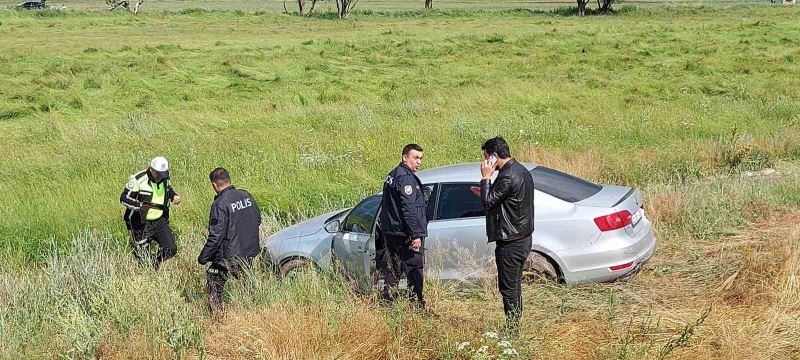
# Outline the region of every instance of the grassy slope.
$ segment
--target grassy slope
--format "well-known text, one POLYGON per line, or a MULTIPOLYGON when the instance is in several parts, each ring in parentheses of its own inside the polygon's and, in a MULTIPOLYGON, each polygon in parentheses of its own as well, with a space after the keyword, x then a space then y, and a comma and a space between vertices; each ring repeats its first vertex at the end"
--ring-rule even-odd
POLYGON ((285 214, 300 209, 315 212, 329 205, 352 201, 377 188, 381 175, 395 163, 397 149, 410 140, 427 147, 427 167, 477 159, 480 140, 501 131, 516 145, 556 151, 594 151, 618 163, 594 179, 639 184, 698 176, 719 164, 698 161, 698 153, 737 127, 745 140, 773 158, 797 158, 798 76, 800 30, 794 9, 755 7, 727 13, 673 15, 669 13, 581 19, 523 15, 431 16, 418 18, 364 17, 347 22, 268 15, 255 16, 226 13, 142 16, 70 13, 50 18, 10 12, 0 14, 0 76, 2 159, 12 178, 0 185, 1 236, 30 256, 53 236, 62 240, 85 228, 122 234, 116 199, 127 178, 156 154, 165 154, 173 163, 174 184, 188 201, 176 214, 178 228, 203 221, 211 193, 205 181, 208 170, 221 164, 228 167, 239 184, 253 191, 265 209, 285 214))
POLYGON ((278 225, 299 216, 350 203, 376 189, 404 142, 415 141, 427 148, 425 167, 475 160, 481 140, 502 130, 522 158, 548 164, 600 181, 633 184, 648 192, 662 247, 651 268, 632 283, 574 289, 535 285, 526 289, 529 315, 521 351, 527 356, 656 357, 709 304, 716 305, 702 333, 683 354, 696 357, 779 356, 797 352, 797 286, 789 281, 797 271, 796 208, 800 192, 797 179, 799 100, 800 26, 795 8, 751 7, 725 10, 635 10, 622 16, 581 19, 520 13, 356 16, 349 22, 237 13, 144 14, 66 13, 43 16, 0 11, 0 162, 10 176, 0 184, 0 239, 11 268, 21 270, 36 260, 46 271, 5 271, 0 292, 2 354, 97 354, 111 357, 168 356, 172 350, 248 357, 247 348, 266 357, 292 355, 292 344, 307 346, 311 354, 338 350, 325 347, 349 346, 355 359, 376 357, 356 345, 364 343, 384 358, 402 348, 388 334, 403 332, 416 350, 407 356, 454 357, 456 341, 476 341, 482 331, 496 327, 500 311, 491 283, 465 295, 445 284, 432 284, 432 298, 443 318, 423 321, 405 312, 382 311, 367 300, 347 294, 341 286, 313 276, 289 285, 264 278, 256 294, 234 289, 232 316, 212 324, 202 306, 202 276, 193 264, 211 196, 205 174, 216 165, 229 167, 236 182, 252 192, 278 225), (161 275, 131 274, 117 199, 126 178, 158 153, 172 159, 175 185, 186 199, 174 218, 182 253, 161 275), (722 237, 752 222, 782 231, 739 239, 722 237), (740 180, 726 174, 777 165, 781 176, 740 180), (305 327, 317 329, 306 341, 296 332, 305 327), (268 324, 273 319, 286 331, 262 331, 268 324), (219 326, 232 330, 227 337, 211 331, 219 326), (345 328, 341 325, 354 313, 363 314, 345 328), (780 212, 778 224, 762 218, 780 212), (70 250, 54 255, 49 244, 70 250), (769 267, 775 257, 782 268, 769 267))

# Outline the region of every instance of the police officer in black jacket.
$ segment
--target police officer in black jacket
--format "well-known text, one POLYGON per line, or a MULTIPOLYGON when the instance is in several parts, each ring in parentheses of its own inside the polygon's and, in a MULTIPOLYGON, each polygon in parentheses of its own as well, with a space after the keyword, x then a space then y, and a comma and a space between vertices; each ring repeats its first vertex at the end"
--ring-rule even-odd
POLYGON ((379 223, 386 249, 382 266, 385 286, 383 294, 385 299, 390 301, 394 300, 399 275, 401 271, 405 271, 407 282, 416 297, 416 304, 421 308, 425 308, 423 293, 424 239, 427 235, 427 222, 424 194, 422 184, 415 174, 420 168, 423 156, 423 150, 418 144, 408 144, 402 150, 402 162, 388 174, 383 185, 382 208, 379 219, 379 223))
POLYGON ((210 262, 211 264, 207 271, 206 297, 209 305, 213 311, 225 309, 222 300, 222 293, 228 277, 232 275, 238 279, 243 275, 244 268, 250 266, 253 258, 259 253, 259 227, 261 223, 261 214, 254 198, 245 190, 237 189, 231 185, 231 180, 227 170, 220 167, 213 170, 209 175, 211 183, 216 195, 210 209, 208 236, 207 242, 198 257, 198 261, 202 266, 210 262))
POLYGON ((495 256, 498 273, 498 285, 507 319, 508 330, 515 334, 518 330, 519 320, 522 313, 522 293, 521 282, 524 264, 531 250, 534 227, 534 185, 532 177, 526 167, 512 158, 508 144, 501 136, 487 140, 482 147, 484 160, 481 164, 480 196, 486 212, 486 229, 489 242, 496 242, 495 256), (493 184, 491 178, 495 170, 500 170, 493 184))

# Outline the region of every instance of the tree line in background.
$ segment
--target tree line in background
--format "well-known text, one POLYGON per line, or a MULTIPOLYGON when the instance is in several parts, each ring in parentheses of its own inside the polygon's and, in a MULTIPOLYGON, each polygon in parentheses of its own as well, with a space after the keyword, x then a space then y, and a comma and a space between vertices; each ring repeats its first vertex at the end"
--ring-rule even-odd
MULTIPOLYGON (((319 1, 334 1, 336 5, 336 9, 337 14, 340 19, 347 19, 349 15, 355 7, 359 0, 296 0, 299 15, 307 17, 312 15, 315 7, 319 1)), ((105 0, 109 11, 121 8, 125 9, 135 14, 138 14, 140 7, 145 0, 135 0, 135 4, 131 7, 131 0, 105 0)), ((612 12, 612 5, 615 0, 597 0, 598 12, 602 14, 606 14, 612 12)), ((577 0, 577 11, 579 16, 584 16, 586 13, 586 6, 592 0, 577 0)), ((433 0, 423 0, 425 9, 429 10, 433 9, 433 0)), ((289 13, 286 0, 283 1, 284 12, 289 13)))
MULTIPOLYGON (((340 19, 347 19, 348 15, 355 7, 359 0, 332 0, 336 2, 337 12, 340 19)), ((320 1, 332 1, 330 0, 297 0, 298 15, 307 17, 311 16, 316 5, 320 1)), ((612 12, 612 5, 615 0, 597 0, 598 12, 601 14, 607 14, 612 12)), ((577 5, 578 15, 583 17, 586 13, 586 7, 590 0, 577 0, 577 5)), ((433 0, 424 0, 424 9, 429 10, 433 9, 433 0)), ((289 13, 286 0, 283 1, 284 12, 289 13)))
MULTIPOLYGON (((346 20, 350 13, 355 7, 359 0, 332 0, 335 1, 337 10, 336 11, 339 18, 346 20)), ((311 16, 317 3, 324 0, 308 0, 309 2, 305 0, 297 0, 298 11, 299 15, 307 17, 311 16)), ((289 13, 286 0, 284 0, 283 3, 284 12, 289 13)), ((425 0, 429 2, 433 0, 425 0)))
POLYGON ((112 11, 118 8, 123 8, 137 15, 140 7, 144 0, 136 0, 134 7, 131 9, 129 0, 105 0, 107 5, 109 6, 109 11, 112 11))

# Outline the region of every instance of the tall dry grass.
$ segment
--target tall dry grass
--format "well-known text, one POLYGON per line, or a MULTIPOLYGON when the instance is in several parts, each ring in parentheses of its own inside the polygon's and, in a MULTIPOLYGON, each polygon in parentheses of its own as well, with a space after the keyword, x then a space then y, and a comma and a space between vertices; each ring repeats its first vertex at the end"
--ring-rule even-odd
POLYGON ((690 358, 793 359, 800 350, 798 280, 800 268, 800 213, 777 205, 781 197, 764 196, 796 176, 770 186, 761 179, 732 177, 705 184, 644 189, 656 199, 652 216, 659 240, 658 253, 633 280, 571 288, 541 281, 524 286, 525 314, 520 338, 508 339, 517 355, 502 355, 501 338, 490 337, 503 325, 502 307, 492 276, 479 283, 426 282, 433 317, 425 317, 403 304, 388 307, 380 304, 375 296, 354 294, 338 276, 307 270, 283 281, 256 268, 249 281, 231 281, 226 291, 227 312, 213 317, 205 307, 203 295, 204 273, 193 259, 201 244, 201 233, 186 232, 180 243, 181 252, 157 273, 140 269, 103 234, 87 233, 77 237, 69 250, 55 250, 42 267, 23 271, 3 269, 0 278, 0 358, 47 358, 51 357, 127 359, 178 358, 345 359, 478 359, 490 358, 569 359, 625 358, 630 359, 690 358), (729 216, 719 209, 698 211, 714 196, 726 193, 736 195, 715 206, 737 208, 745 224, 717 237, 703 237, 685 223, 689 214, 707 218, 697 223, 718 224, 713 215, 729 216), (749 218, 742 209, 755 201, 767 201, 770 205, 760 218, 749 218), (485 345, 487 354, 478 352, 485 345))

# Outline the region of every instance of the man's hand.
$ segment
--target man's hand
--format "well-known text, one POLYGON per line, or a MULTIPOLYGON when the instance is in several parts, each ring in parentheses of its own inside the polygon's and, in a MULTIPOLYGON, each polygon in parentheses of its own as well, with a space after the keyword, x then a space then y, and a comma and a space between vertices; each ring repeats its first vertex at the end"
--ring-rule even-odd
POLYGON ((146 214, 150 207, 148 203, 142 202, 139 208, 140 213, 144 215, 146 214))
POLYGON ((181 200, 181 197, 178 195, 174 195, 173 200, 172 198, 172 203, 176 205, 180 204, 181 200))
POLYGON ((410 246, 411 249, 418 252, 421 248, 422 247, 422 243, 420 238, 415 238, 417 239, 413 239, 410 246))
POLYGON ((479 186, 470 186, 469 191, 474 195, 477 197, 480 197, 481 190, 479 186))
POLYGON ((493 174, 496 168, 496 164, 491 163, 488 159, 481 162, 481 164, 480 169, 483 181, 484 180, 489 180, 493 174))

